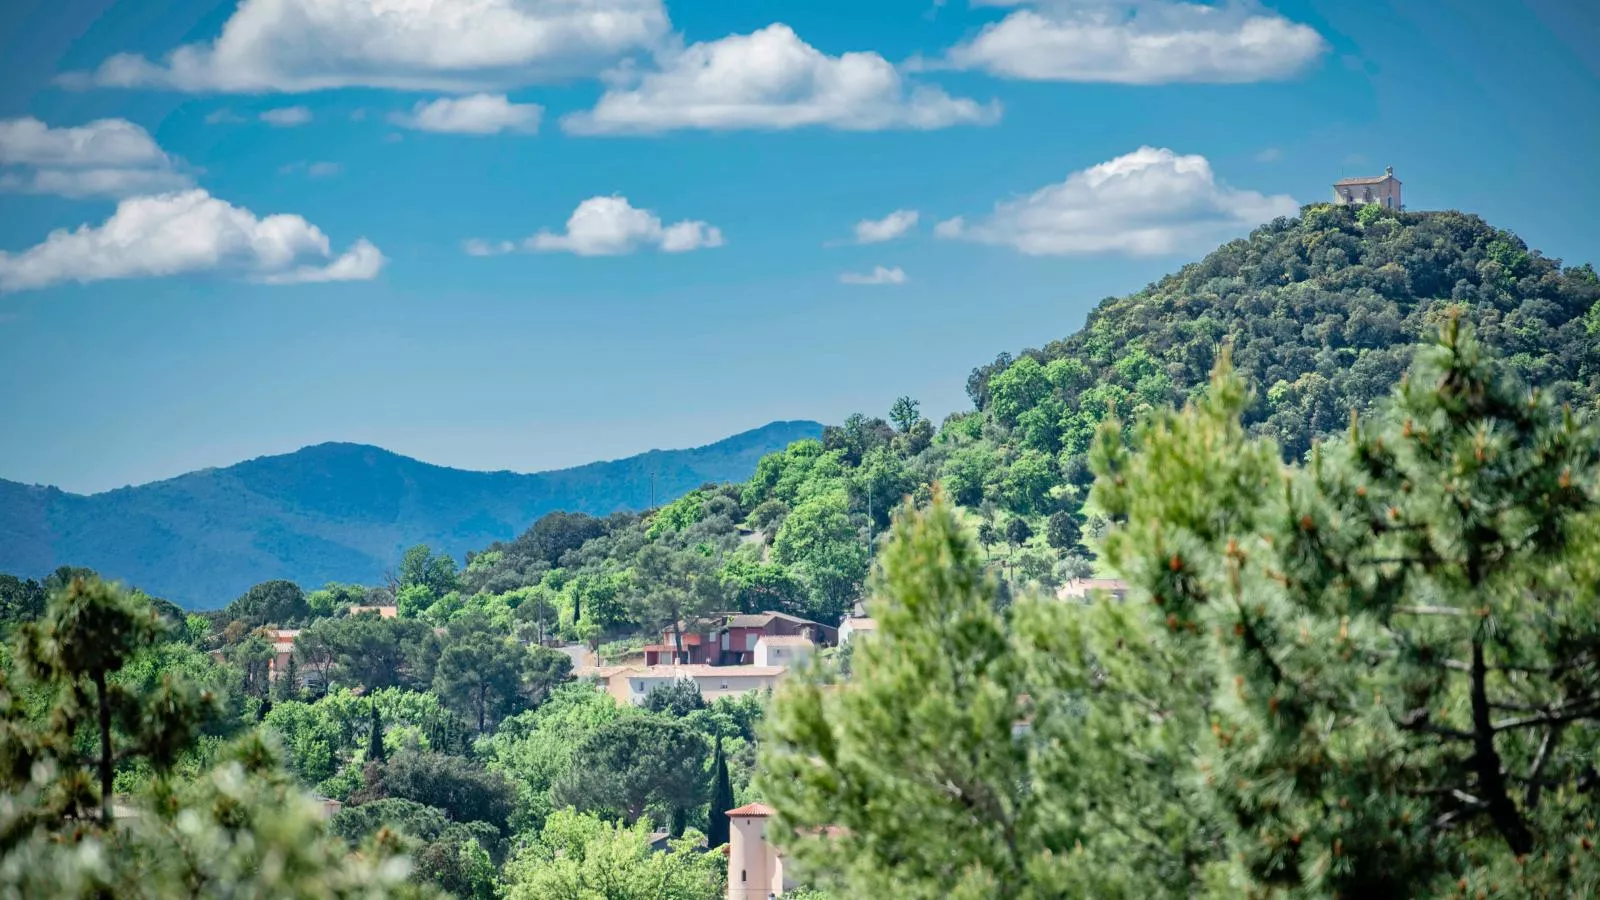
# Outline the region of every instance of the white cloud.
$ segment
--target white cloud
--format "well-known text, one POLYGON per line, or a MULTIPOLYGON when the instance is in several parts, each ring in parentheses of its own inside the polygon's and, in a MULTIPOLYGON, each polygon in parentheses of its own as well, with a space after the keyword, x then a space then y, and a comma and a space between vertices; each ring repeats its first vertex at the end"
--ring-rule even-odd
POLYGON ((410 113, 392 115, 391 120, 404 127, 425 131, 482 135, 496 134, 505 131, 531 133, 537 132, 544 111, 541 105, 510 103, 505 95, 476 94, 457 98, 440 98, 433 101, 419 101, 410 113))
POLYGON ((1316 30, 1264 9, 1249 0, 1230 0, 1219 6, 1173 0, 1042 0, 1033 4, 1014 0, 990 0, 977 5, 1026 6, 983 28, 975 38, 950 50, 945 64, 959 69, 980 69, 998 76, 1026 80, 1139 84, 1182 82, 1240 83, 1283 78, 1296 74, 1321 56, 1328 46, 1316 30))
POLYGON ((581 134, 656 133, 677 129, 784 129, 818 126, 849 130, 934 129, 963 124, 989 124, 999 119, 1000 105, 953 97, 936 87, 909 85, 891 63, 874 52, 853 52, 831 57, 804 42, 786 25, 774 24, 756 32, 693 45, 659 60, 659 69, 639 75, 631 72, 614 73, 611 86, 592 110, 563 117, 564 130, 581 134))
POLYGON ((839 279, 843 284, 858 285, 904 285, 909 279, 901 267, 888 268, 876 265, 870 273, 852 273, 848 272, 841 275, 839 279))
POLYGON ((378 249, 362 238, 345 253, 334 259, 326 234, 300 216, 284 214, 261 217, 197 190, 124 199, 104 223, 54 231, 41 243, 17 254, 0 252, 0 292, 41 288, 68 281, 85 282, 218 271, 271 283, 360 280, 375 278, 385 261, 378 249))
POLYGON ((35 118, 0 119, 0 164, 83 168, 98 167, 128 168, 165 164, 167 157, 146 130, 131 122, 120 119, 103 119, 90 122, 82 126, 54 128, 35 118))
POLYGON ((244 119, 226 108, 219 108, 206 115, 204 121, 208 124, 235 124, 243 122, 244 119))
POLYGON ((54 128, 35 118, 0 119, 0 190, 71 197, 117 197, 185 188, 192 183, 190 177, 176 170, 176 161, 163 151, 144 128, 123 119, 98 119, 81 126, 54 128))
POLYGON ((1254 158, 1257 162, 1266 163, 1273 163, 1281 160, 1283 156, 1281 149, 1277 147, 1266 147, 1257 153, 1254 158))
POLYGON ((336 176, 343 171, 342 164, 335 162, 319 161, 317 162, 297 162, 280 166, 278 170, 280 174, 293 174, 304 172, 309 178, 324 178, 336 176))
POLYGON ((857 223, 854 229, 856 243, 862 244, 872 244, 892 240, 905 234, 915 227, 919 220, 919 213, 915 210, 897 210, 880 220, 863 220, 857 223))
POLYGON ((1064 182, 1048 185, 1027 196, 998 203, 990 215, 975 223, 959 217, 939 223, 934 232, 941 237, 1008 246, 1030 255, 1121 254, 1133 256, 1170 254, 1200 250, 1274 218, 1296 214, 1298 206, 1294 198, 1232 188, 1218 182, 1204 156, 1174 154, 1170 149, 1143 148, 1070 175, 1064 182))
MULTIPOLYGON (((529 250, 546 252, 563 251, 585 256, 620 255, 630 253, 642 246, 654 246, 665 252, 675 253, 722 246, 724 241, 720 230, 702 221, 685 220, 666 226, 653 211, 633 207, 624 196, 595 196, 582 202, 568 219, 564 234, 543 230, 527 239, 524 245, 529 250)), ((497 251, 505 244, 495 245, 479 242, 468 247, 469 254, 476 248, 497 251)))
POLYGON ((114 55, 93 72, 66 76, 65 83, 123 87, 158 86, 196 92, 295 92, 355 86, 412 90, 456 90, 515 84, 592 72, 629 51, 656 46, 671 28, 661 0, 242 0, 215 40, 179 47, 159 64, 133 54, 114 55))
POLYGON ((295 127, 309 123, 312 119, 312 112, 306 106, 293 106, 266 110, 259 114, 259 120, 276 127, 295 127))
POLYGON ((480 239, 469 239, 463 242, 463 250, 468 256, 482 257, 507 254, 516 251, 516 245, 509 241, 490 242, 480 239))
POLYGON ((162 169, 31 169, 19 173, 9 172, 0 174, 0 190, 15 193, 53 195, 77 199, 87 198, 120 197, 182 189, 191 185, 193 181, 184 174, 162 169))

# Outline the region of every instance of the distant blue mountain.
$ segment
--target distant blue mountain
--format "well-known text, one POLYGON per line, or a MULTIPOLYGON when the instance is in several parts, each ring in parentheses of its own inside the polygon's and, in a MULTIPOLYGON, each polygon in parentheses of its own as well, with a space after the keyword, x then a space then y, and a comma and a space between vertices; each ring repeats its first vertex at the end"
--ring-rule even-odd
POLYGON ((0 572, 39 577, 60 565, 86 566, 193 609, 222 606, 261 580, 285 578, 313 587, 332 580, 374 584, 407 547, 421 542, 460 558, 466 551, 513 538, 544 513, 561 510, 600 515, 649 507, 652 495, 663 504, 704 483, 746 480, 762 456, 798 440, 820 436, 822 425, 808 421, 777 422, 695 449, 648 452, 635 457, 536 474, 467 471, 431 465, 372 446, 332 442, 157 482, 87 496, 0 480, 0 572))

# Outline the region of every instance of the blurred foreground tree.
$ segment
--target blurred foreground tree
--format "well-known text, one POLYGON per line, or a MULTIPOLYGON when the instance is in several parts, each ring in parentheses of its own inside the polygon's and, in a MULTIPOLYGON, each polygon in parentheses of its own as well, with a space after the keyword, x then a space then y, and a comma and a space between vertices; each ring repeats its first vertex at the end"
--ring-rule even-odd
POLYGON ((836 689, 797 678, 779 693, 764 752, 763 791, 778 811, 778 834, 806 868, 848 896, 956 897, 1163 896, 1263 897, 1596 896, 1600 887, 1594 848, 1600 709, 1600 437, 1593 426, 1515 382, 1451 319, 1437 345, 1424 349, 1381 418, 1316 451, 1305 466, 1286 466, 1270 441, 1250 438, 1240 423, 1249 393, 1223 360, 1208 392, 1183 411, 1158 412, 1127 435, 1114 421, 1096 438, 1094 506, 1112 521, 1105 556, 1130 584, 1128 599, 1077 606, 1025 595, 999 613, 976 552, 943 501, 899 521, 868 607, 880 623, 875 639, 855 648, 851 681, 836 689))
POLYGON ((283 771, 272 748, 253 732, 226 750, 212 771, 180 782, 168 777, 181 756, 191 749, 216 699, 168 671, 157 681, 115 678, 118 672, 157 648, 164 631, 151 601, 95 579, 76 577, 53 591, 41 619, 19 630, 8 666, 0 674, 0 897, 115 898, 221 897, 370 898, 426 895, 405 881, 409 863, 382 842, 371 842, 356 854, 325 835, 320 812, 283 771), (138 760, 156 776, 137 794, 114 799, 110 789, 116 766, 138 760))

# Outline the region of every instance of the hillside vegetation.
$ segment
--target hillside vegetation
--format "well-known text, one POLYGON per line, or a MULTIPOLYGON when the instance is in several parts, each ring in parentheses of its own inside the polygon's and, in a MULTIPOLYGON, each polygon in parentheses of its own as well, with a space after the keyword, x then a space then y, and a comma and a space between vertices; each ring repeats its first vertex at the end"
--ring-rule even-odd
POLYGON ((763 454, 821 431, 813 422, 776 422, 697 449, 649 452, 625 459, 536 474, 464 471, 425 464, 372 446, 325 444, 145 485, 85 496, 0 480, 0 570, 39 578, 59 565, 86 566, 192 608, 217 608, 256 583, 267 580, 378 582, 406 547, 421 540, 453 556, 515 535, 548 511, 568 509, 602 516, 616 510, 648 508, 653 496, 670 500, 701 484, 747 477, 763 454))
MULTIPOLYGON (((1594 722, 1600 711, 1594 584, 1600 583, 1600 437, 1559 405, 1594 408, 1600 391, 1600 281, 1589 266, 1565 268, 1472 216, 1308 207, 1129 297, 1104 302, 1079 334, 973 371, 974 408, 933 425, 910 399, 791 441, 744 446, 746 481, 678 482, 684 493, 653 511, 612 513, 574 499, 512 538, 503 475, 451 496, 452 477, 363 448, 322 448, 209 474, 163 497, 179 511, 116 547, 150 575, 252 578, 276 527, 371 515, 387 528, 355 567, 259 583, 213 614, 190 614, 63 567, 42 583, 0 576, 0 628, 17 638, 0 658, 0 777, 0 829, 16 849, 0 872, 0 894, 164 897, 170 884, 236 880, 261 896, 430 896, 440 889, 459 897, 723 897, 724 857, 695 848, 726 839, 726 808, 757 800, 777 805, 776 827, 846 839, 787 843, 844 897, 1181 896, 1590 896, 1598 884, 1591 842, 1594 722), (851 610, 880 557, 871 605, 881 629, 860 648, 824 652, 823 686, 707 703, 692 686, 652 692, 645 707, 621 706, 572 677, 572 658, 547 639, 585 640, 613 659, 697 612, 785 610, 832 623, 851 610), (1138 603, 1066 604, 1035 590, 1104 568, 1124 575, 1138 603), (504 528, 464 557, 404 523, 451 521, 461 538, 478 515, 504 528), (256 531, 219 529, 204 517, 219 496, 247 515, 266 497, 287 497, 256 531), (312 809, 289 808, 297 786, 346 803, 324 831, 312 809), (270 626, 302 627, 278 679, 270 626), (409 853, 414 873, 406 883, 379 884, 389 853, 409 853), (110 827, 115 793, 138 816, 110 827), (231 536, 234 572, 207 529, 231 536), (683 836, 653 853, 655 828, 683 836), (1347 431, 1310 462, 1312 441, 1347 431), (349 611, 394 602, 398 617, 349 611), (1388 407, 1350 430, 1351 411, 1388 407)), ((49 504, 0 516, 0 541, 32 533, 49 504)), ((556 479, 590 502, 611 481, 594 474, 556 479)), ((119 527, 114 505, 91 527, 119 527)))
POLYGON ((1105 524, 1083 511, 1090 475, 1086 452, 1099 424, 1113 413, 1129 419, 1183 400, 1203 388, 1222 348, 1230 346, 1235 370, 1255 390, 1242 419, 1250 433, 1272 438, 1290 460, 1304 456, 1314 440, 1346 430, 1353 412, 1370 411, 1398 383, 1419 342, 1430 339, 1451 309, 1474 328, 1482 344, 1520 378, 1560 401, 1594 409, 1600 400, 1600 280, 1591 266, 1565 267, 1477 217, 1456 212, 1405 213, 1324 205, 1307 207, 1299 218, 1276 221, 1133 295, 1104 301, 1078 334, 975 369, 967 385, 976 409, 951 416, 937 430, 907 397, 884 419, 859 415, 763 459, 749 482, 698 490, 650 515, 594 520, 564 516, 542 523, 518 540, 473 556, 460 592, 434 611, 445 618, 471 606, 498 608, 504 616, 528 595, 572 637, 617 634, 665 623, 686 609, 786 610, 833 622, 860 596, 873 538, 889 525, 891 511, 907 494, 924 503, 940 482, 1007 583, 1049 587, 1097 569, 1087 545, 1105 524), (680 587, 661 601, 664 572, 680 587))

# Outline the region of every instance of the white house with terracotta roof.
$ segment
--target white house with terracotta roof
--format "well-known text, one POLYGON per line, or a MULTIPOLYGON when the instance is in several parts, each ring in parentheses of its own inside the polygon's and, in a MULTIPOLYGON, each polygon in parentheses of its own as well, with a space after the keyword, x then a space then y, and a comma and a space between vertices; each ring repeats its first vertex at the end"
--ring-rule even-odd
POLYGON ((846 645, 853 635, 873 632, 878 628, 875 620, 869 617, 850 617, 843 620, 838 628, 839 643, 841 647, 846 645))
POLYGON ((685 680, 696 684, 705 700, 712 701, 724 697, 734 697, 775 687, 788 671, 786 667, 753 665, 719 666, 693 664, 683 665, 584 667, 573 672, 576 677, 593 679, 603 691, 619 702, 640 705, 645 703, 651 690, 685 680))
POLYGON ((1403 209, 1402 203, 1401 182, 1394 176, 1392 167, 1386 167, 1385 174, 1380 176, 1346 178, 1336 181, 1333 186, 1334 202, 1341 205, 1364 205, 1375 204, 1394 210, 1403 209))
POLYGON ((754 667, 775 667, 788 668, 798 664, 812 655, 817 646, 809 637, 802 635, 763 635, 757 640, 754 650, 754 667))

